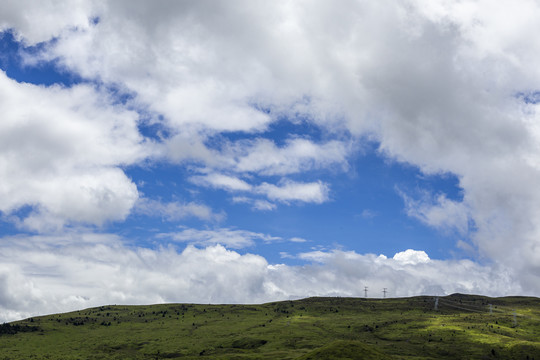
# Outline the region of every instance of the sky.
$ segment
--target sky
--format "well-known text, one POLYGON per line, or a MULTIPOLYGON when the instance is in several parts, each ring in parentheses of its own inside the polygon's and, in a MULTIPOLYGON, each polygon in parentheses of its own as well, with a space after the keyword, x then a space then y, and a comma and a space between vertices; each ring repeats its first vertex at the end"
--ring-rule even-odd
POLYGON ((0 322, 108 304, 199 303, 257 303, 314 296, 352 296, 381 298, 386 287, 388 296, 443 295, 458 292, 495 296, 540 294, 540 43, 534 40, 540 32, 540 5, 537 1, 437 0, 363 1, 174 1, 55 1, 3 0, 0 13, 0 322))

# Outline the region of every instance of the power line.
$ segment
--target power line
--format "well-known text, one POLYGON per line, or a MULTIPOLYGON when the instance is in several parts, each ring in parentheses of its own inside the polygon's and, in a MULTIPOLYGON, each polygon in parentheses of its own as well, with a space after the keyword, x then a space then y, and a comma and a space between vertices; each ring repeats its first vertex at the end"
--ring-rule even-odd
MULTIPOLYGON (((485 311, 472 309, 463 307, 461 306, 454 305, 444 301, 442 301, 442 303, 443 305, 459 309, 474 312, 481 313, 485 313, 485 311)), ((437 310, 436 308, 435 310, 437 310)))
MULTIPOLYGON (((471 304, 467 304, 465 305, 461 303, 462 302, 458 303, 457 302, 447 298, 445 298, 441 299, 441 301, 449 306, 453 306, 464 310, 476 312, 485 312, 487 311, 484 305, 479 306, 477 305, 471 304), (452 304, 454 305, 449 305, 452 304)), ((493 309, 493 308, 492 304, 488 304, 490 308, 490 312, 491 314, 494 310, 500 312, 505 312, 505 311, 497 309, 493 309)))
POLYGON ((447 299, 440 299, 442 305, 463 310, 471 312, 482 313, 490 312, 488 313, 492 315, 494 310, 498 312, 501 315, 508 315, 512 312, 513 317, 516 319, 514 323, 517 323, 517 316, 523 317, 525 315, 517 314, 514 308, 510 311, 511 310, 507 310, 493 309, 493 304, 489 304, 488 303, 489 307, 488 311, 485 307, 476 306, 472 305, 467 305, 470 307, 466 307, 461 304, 459 306, 447 299))
POLYGON ((472 311, 486 312, 484 304, 480 306, 472 304, 464 304, 460 302, 458 304, 457 302, 447 298, 442 298, 444 299, 441 299, 444 303, 451 304, 455 307, 459 307, 465 310, 472 311))

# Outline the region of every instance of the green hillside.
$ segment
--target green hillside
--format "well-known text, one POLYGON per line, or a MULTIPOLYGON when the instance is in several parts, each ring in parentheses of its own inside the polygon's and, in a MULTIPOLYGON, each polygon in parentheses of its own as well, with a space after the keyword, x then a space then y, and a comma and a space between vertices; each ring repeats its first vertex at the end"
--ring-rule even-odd
POLYGON ((421 297, 389 299, 329 298, 313 298, 256 305, 213 305, 171 304, 144 306, 105 306, 68 313, 37 317, 0 326, 0 359, 292 359, 536 359, 540 360, 540 299, 526 297, 492 298, 456 294, 439 298, 436 311, 434 297, 421 297))

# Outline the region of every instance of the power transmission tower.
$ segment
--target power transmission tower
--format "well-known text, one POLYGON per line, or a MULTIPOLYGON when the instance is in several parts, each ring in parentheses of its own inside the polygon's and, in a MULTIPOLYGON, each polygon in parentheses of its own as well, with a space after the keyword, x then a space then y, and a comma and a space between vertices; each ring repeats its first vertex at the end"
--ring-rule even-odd
POLYGON ((386 298, 387 288, 383 288, 383 292, 382 290, 383 294, 383 298, 386 298))
POLYGON ((435 298, 434 310, 437 311, 438 309, 439 298, 438 296, 436 297, 435 298))
POLYGON ((365 297, 366 299, 367 297, 368 288, 366 285, 364 289, 365 297))

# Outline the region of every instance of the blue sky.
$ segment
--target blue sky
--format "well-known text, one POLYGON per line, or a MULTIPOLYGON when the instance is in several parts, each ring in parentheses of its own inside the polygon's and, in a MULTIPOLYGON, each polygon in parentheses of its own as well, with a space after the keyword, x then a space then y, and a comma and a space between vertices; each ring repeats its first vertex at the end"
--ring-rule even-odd
POLYGON ((150 4, 146 2, 45 2, 31 5, 8 1, 0 18, 0 106, 4 118, 0 130, 0 262, 0 306, 4 320, 110 303, 202 302, 260 302, 318 295, 363 296, 363 286, 369 286, 373 297, 381 297, 377 289, 387 288, 391 296, 464 292, 490 295, 539 294, 540 220, 538 181, 540 177, 540 132, 536 111, 538 45, 527 43, 522 35, 540 31, 534 17, 540 10, 532 1, 517 7, 504 1, 484 12, 482 1, 471 1, 469 6, 442 1, 410 1, 399 4, 352 1, 337 9, 324 2, 194 2, 150 4))
MULTIPOLYGON (((255 250, 271 262, 300 263, 294 259, 283 259, 280 254, 305 252, 313 248, 338 248, 370 253, 392 255, 407 248, 423 249, 435 258, 442 259, 456 257, 449 249, 454 249, 457 240, 454 234, 441 234, 407 215, 398 189, 416 190, 421 189, 449 194, 450 198, 460 200, 460 190, 458 180, 452 174, 438 174, 426 176, 413 165, 400 163, 386 157, 378 151, 378 142, 361 138, 347 162, 348 169, 324 169, 297 175, 297 180, 318 179, 332 185, 329 200, 323 204, 311 205, 300 204, 280 205, 275 211, 255 211, 245 204, 232 202, 230 194, 218 189, 199 188, 187 180, 192 172, 186 167, 159 161, 125 167, 124 172, 137 184, 145 183, 140 188, 148 198, 158 198, 162 201, 173 201, 179 199, 201 200, 227 215, 223 220, 211 223, 197 219, 184 219, 180 223, 166 221, 160 216, 154 217, 144 214, 132 214, 123 221, 108 224, 98 231, 111 231, 131 240, 138 245, 152 248, 163 241, 155 238, 156 234, 174 231, 179 225, 201 229, 224 227, 273 234, 286 241, 261 245, 255 250), (307 242, 293 244, 285 240, 300 237, 307 242)), ((26 46, 14 38, 12 31, 6 30, 2 37, 2 69, 11 79, 21 82, 47 86, 58 84, 68 87, 84 82, 98 87, 102 84, 79 78, 77 74, 62 68, 53 60, 30 65, 24 64, 20 54, 39 52, 45 45, 26 46)), ((283 115, 261 133, 255 135, 236 132, 218 134, 207 142, 235 141, 256 138, 267 139, 282 147, 288 139, 298 137, 316 141, 324 141, 323 129, 311 124, 307 118, 291 118, 283 115)), ((156 139, 156 133, 165 128, 156 124, 150 127, 140 122, 139 131, 145 136, 156 139)), ((3 230, 4 234, 14 234, 22 232, 7 221, 3 230)), ((111 95, 113 101, 125 103, 126 94, 120 91, 111 95)), ((350 134, 338 134, 350 140, 350 134)), ((254 250, 251 246, 243 251, 254 250)), ((22 212, 29 209, 21 208, 22 212)))

